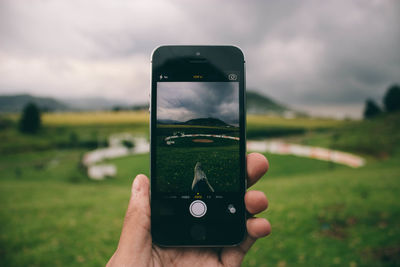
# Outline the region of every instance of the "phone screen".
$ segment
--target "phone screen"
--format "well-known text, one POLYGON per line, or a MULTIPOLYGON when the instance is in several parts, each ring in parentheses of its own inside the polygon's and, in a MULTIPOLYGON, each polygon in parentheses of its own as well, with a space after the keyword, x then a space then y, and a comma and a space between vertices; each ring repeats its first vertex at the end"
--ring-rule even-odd
POLYGON ((163 47, 153 54, 151 109, 151 213, 153 242, 169 246, 188 246, 233 245, 241 241, 245 232, 245 210, 244 203, 245 181, 245 125, 244 102, 244 64, 243 57, 237 56, 237 49, 228 47, 163 47), (199 48, 203 56, 201 59, 192 57, 199 48))
POLYGON ((224 193, 231 193, 238 192, 240 188, 238 178, 240 173, 239 142, 240 138, 239 127, 239 82, 157 82, 157 150, 156 159, 157 187, 160 192, 167 193, 169 197, 188 198, 195 196, 203 198, 224 198, 224 193))

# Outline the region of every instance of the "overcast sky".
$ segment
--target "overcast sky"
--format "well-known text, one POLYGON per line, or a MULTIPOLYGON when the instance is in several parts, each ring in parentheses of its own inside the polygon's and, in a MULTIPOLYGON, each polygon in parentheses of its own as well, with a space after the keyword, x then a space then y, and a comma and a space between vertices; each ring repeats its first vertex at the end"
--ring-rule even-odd
POLYGON ((238 126, 239 122, 239 82, 158 82, 157 99, 157 120, 174 120, 184 122, 192 119, 205 118, 212 118, 219 119, 230 125, 238 126))
POLYGON ((359 112, 366 97, 380 100, 389 84, 400 82, 400 0, 372 1, 293 1, 184 1, 162 0, 158 1, 58 0, 46 1, 0 0, 0 94, 30 93, 36 95, 62 97, 104 97, 128 101, 132 103, 145 103, 149 92, 150 53, 159 44, 233 44, 241 47, 245 54, 247 66, 247 88, 258 90, 281 102, 292 106, 328 110, 340 106, 343 112, 359 112))

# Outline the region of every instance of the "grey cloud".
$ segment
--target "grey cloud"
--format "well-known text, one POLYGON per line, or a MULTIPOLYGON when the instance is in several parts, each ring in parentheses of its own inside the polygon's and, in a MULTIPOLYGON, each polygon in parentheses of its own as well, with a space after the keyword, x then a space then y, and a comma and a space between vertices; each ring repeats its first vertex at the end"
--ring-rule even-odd
POLYGON ((239 121, 239 90, 238 83, 198 82, 164 82, 158 83, 157 98, 157 118, 161 120, 172 120, 185 121, 198 118, 206 118, 210 117, 219 119, 229 124, 237 125, 239 121))
POLYGON ((290 105, 361 103, 368 97, 379 99, 391 83, 400 82, 400 30, 400 4, 397 0, 377 1, 276 1, 217 1, 205 0, 201 2, 166 0, 142 2, 138 1, 74 1, 60 0, 35 2, 6 0, 0 2, 0 77, 0 92, 18 92, 21 88, 35 94, 68 94, 79 97, 83 91, 88 95, 109 96, 107 88, 100 90, 96 88, 110 87, 117 80, 113 95, 123 99, 126 94, 136 95, 135 102, 147 101, 149 60, 152 49, 161 44, 234 44, 242 48, 246 56, 248 86, 290 105), (12 73, 16 71, 27 73, 24 83, 12 73), (78 62, 82 68, 71 67, 71 61, 78 62), (109 71, 113 73, 108 80, 102 81, 109 71), (58 84, 51 78, 47 74, 57 77, 58 84), (77 86, 69 89, 61 84, 77 86), (128 70, 132 72, 132 78, 127 75, 128 70), (101 84, 93 80, 102 80, 101 84))

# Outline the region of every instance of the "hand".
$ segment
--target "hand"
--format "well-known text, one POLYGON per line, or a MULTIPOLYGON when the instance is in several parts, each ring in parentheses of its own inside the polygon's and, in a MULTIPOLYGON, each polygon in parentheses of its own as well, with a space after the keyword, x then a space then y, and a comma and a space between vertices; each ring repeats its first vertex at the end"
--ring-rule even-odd
MULTIPOLYGON (((252 245, 258 238, 266 236, 270 233, 271 229, 270 223, 264 218, 251 218, 247 220, 247 236, 241 245, 235 247, 219 248, 164 248, 152 244, 152 239, 150 229, 149 181, 147 177, 143 175, 138 175, 135 179, 132 186, 132 192, 117 250, 109 261, 107 266, 133 266, 138 267, 159 266, 240 266, 245 255, 252 245)), ((249 187, 255 183, 265 174, 268 169, 268 162, 263 155, 256 153, 252 153, 247 156, 247 163, 248 185, 249 187)), ((248 191, 245 196, 245 203, 247 211, 251 214, 257 214, 265 210, 268 205, 267 199, 263 192, 259 191, 248 191)))

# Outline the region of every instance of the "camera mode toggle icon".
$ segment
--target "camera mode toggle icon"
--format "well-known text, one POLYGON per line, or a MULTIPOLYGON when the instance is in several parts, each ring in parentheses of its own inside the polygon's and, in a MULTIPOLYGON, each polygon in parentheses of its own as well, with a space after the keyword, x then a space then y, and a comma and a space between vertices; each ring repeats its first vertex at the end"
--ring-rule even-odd
POLYGON ((233 73, 232 73, 228 75, 228 79, 232 81, 238 80, 237 79, 237 75, 233 73))
POLYGON ((229 204, 227 208, 227 211, 232 214, 235 214, 236 213, 236 209, 233 204, 229 204))

